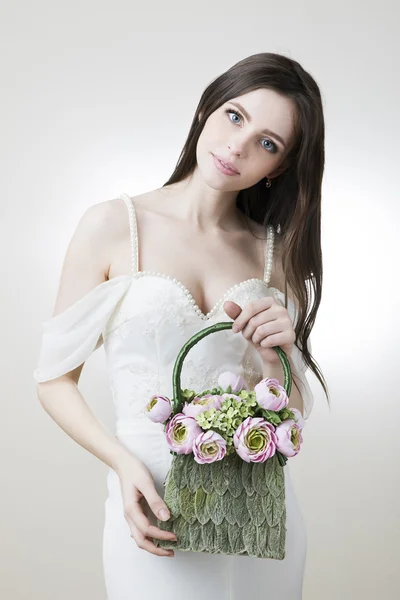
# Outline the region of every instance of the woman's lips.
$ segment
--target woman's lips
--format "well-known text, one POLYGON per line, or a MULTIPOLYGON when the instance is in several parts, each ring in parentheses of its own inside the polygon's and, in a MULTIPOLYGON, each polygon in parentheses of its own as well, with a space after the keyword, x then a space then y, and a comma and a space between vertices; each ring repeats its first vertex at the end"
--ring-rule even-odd
POLYGON ((215 166, 217 167, 219 171, 227 175, 231 176, 238 175, 238 173, 234 171, 229 168, 225 167, 219 159, 214 155, 213 154, 213 158, 215 166))

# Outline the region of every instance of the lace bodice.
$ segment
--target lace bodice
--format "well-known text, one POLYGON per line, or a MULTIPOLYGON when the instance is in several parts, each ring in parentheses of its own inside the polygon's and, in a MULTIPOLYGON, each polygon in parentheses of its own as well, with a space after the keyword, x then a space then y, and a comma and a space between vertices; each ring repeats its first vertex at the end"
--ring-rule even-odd
MULTIPOLYGON (((199 330, 216 322, 231 320, 223 309, 223 303, 229 299, 242 306, 255 299, 271 295, 284 306, 284 293, 269 285, 275 231, 269 226, 266 243, 264 279, 251 278, 232 286, 206 315, 200 310, 190 292, 177 280, 161 273, 138 270, 138 253, 137 228, 135 208, 130 197, 122 194, 127 207, 130 225, 132 257, 132 274, 118 276, 100 284, 61 313, 43 322, 43 334, 38 364, 33 376, 37 382, 53 379, 79 366, 96 350, 104 345, 110 384, 115 407, 117 431, 121 431, 131 423, 146 418, 143 411, 145 402, 154 394, 158 393, 172 397, 172 373, 177 354, 185 342, 199 330)), ((219 374, 227 369, 242 375, 252 388, 262 377, 262 364, 258 353, 241 334, 235 334, 229 329, 207 336, 191 349, 184 361, 181 376, 181 387, 200 391, 216 385, 219 374)), ((309 416, 314 401, 305 374, 306 368, 300 352, 295 345, 292 359, 305 407, 305 419, 309 416)), ((288 310, 294 323, 297 317, 293 303, 288 299, 288 310)))

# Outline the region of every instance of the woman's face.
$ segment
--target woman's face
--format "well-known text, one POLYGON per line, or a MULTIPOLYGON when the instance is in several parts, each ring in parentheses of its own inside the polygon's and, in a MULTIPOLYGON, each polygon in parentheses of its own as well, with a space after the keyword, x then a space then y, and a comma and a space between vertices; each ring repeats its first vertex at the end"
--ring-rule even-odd
POLYGON ((271 179, 281 172, 279 168, 294 141, 294 114, 295 106, 292 100, 272 90, 262 88, 247 93, 226 102, 209 116, 198 141, 196 153, 198 167, 205 181, 211 188, 226 191, 241 190, 251 187, 267 175, 271 179), (239 173, 232 175, 221 172, 217 165, 215 156, 231 163, 239 173))

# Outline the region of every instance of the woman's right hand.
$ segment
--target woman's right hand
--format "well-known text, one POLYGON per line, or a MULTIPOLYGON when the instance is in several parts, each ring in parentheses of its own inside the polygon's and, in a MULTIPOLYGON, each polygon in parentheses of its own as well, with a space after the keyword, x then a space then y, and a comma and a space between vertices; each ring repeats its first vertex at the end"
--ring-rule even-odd
POLYGON ((157 547, 150 538, 176 541, 177 539, 174 533, 162 530, 151 524, 144 511, 141 502, 142 498, 146 501, 150 509, 158 519, 168 520, 170 513, 164 501, 159 495, 156 489, 153 478, 147 466, 133 455, 123 461, 116 470, 120 480, 121 490, 125 517, 131 529, 131 535, 138 547, 158 556, 174 556, 174 551, 157 547), (159 512, 165 510, 167 519, 159 512))

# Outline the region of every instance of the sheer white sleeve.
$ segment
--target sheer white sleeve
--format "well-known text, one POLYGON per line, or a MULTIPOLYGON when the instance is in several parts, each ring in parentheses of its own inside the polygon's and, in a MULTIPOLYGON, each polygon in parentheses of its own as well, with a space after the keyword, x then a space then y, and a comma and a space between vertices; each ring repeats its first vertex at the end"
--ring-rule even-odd
POLYGON ((91 290, 91 291, 61 313, 47 320, 42 322, 42 335, 40 351, 37 366, 33 373, 34 379, 38 383, 56 378, 74 369, 80 365, 96 350, 103 344, 102 334, 109 319, 117 304, 128 288, 131 278, 127 276, 121 276, 104 282, 91 290))

